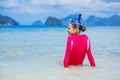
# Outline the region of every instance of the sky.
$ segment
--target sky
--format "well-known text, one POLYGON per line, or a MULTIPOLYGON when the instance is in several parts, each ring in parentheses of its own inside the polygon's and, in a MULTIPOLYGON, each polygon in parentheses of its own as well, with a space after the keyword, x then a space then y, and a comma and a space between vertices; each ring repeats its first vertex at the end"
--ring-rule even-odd
POLYGON ((76 14, 80 13, 82 14, 82 18, 84 19, 91 15, 94 15, 98 17, 109 17, 113 15, 120 15, 120 0, 0 0, 0 14, 6 16, 8 16, 12 18, 18 22, 22 25, 31 25, 34 21, 39 20, 40 20, 44 23, 49 16, 56 17, 59 19, 64 18, 71 14, 76 14))

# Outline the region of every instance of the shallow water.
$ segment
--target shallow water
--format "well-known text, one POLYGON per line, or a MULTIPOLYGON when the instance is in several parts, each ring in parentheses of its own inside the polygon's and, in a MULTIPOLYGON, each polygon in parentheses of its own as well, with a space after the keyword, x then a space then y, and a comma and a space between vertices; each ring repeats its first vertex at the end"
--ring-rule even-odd
POLYGON ((95 60, 97 67, 93 68, 89 66, 89 62, 88 61, 86 56, 86 58, 83 66, 71 66, 67 69, 64 69, 63 66, 62 62, 64 55, 66 43, 67 36, 66 29, 64 26, 63 28, 57 27, 48 27, 40 28, 36 27, 28 28, 23 26, 18 28, 14 27, 4 28, 5 27, 0 27, 0 80, 120 80, 120 75, 119 77, 120 71, 120 45, 119 40, 120 42, 120 37, 119 33, 120 31, 120 27, 112 26, 114 27, 102 27, 104 26, 98 27, 88 27, 86 32, 84 34, 88 35, 91 41, 92 50, 95 60))

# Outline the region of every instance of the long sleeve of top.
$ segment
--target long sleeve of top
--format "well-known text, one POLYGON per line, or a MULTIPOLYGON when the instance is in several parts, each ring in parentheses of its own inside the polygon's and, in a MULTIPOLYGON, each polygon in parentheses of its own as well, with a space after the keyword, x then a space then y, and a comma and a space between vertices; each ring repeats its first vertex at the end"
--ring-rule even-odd
POLYGON ((69 35, 67 42, 66 49, 66 53, 64 59, 64 67, 68 67, 69 65, 70 59, 71 47, 71 37, 69 35))
POLYGON ((65 69, 67 67, 69 67, 69 65, 82 65, 83 64, 83 60, 84 60, 86 53, 88 55, 88 59, 91 65, 91 66, 95 66, 95 64, 94 59, 92 55, 90 46, 90 42, 87 36, 85 35, 78 35, 76 36, 69 36, 67 41, 66 50, 64 58, 64 65, 65 69))
POLYGON ((95 62, 93 56, 92 55, 90 43, 90 40, 88 38, 87 43, 87 53, 88 59, 90 63, 91 66, 95 66, 95 62))

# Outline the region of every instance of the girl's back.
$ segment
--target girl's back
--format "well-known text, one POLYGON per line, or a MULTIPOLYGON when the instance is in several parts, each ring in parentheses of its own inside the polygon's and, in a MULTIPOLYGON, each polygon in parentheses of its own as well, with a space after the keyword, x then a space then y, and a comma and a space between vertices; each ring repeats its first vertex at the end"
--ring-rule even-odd
POLYGON ((71 55, 70 60, 70 65, 77 65, 82 64, 83 61, 85 57, 85 55, 87 51, 87 43, 88 37, 85 35, 77 35, 75 36, 70 36, 71 38, 71 53, 70 57, 71 55))

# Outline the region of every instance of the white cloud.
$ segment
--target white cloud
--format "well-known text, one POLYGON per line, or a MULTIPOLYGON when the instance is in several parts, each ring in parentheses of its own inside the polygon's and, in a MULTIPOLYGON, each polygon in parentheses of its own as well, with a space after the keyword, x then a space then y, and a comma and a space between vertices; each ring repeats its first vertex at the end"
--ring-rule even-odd
POLYGON ((58 1, 56 0, 31 0, 30 3, 33 7, 34 6, 44 7, 47 6, 45 7, 50 6, 59 5, 58 1))
POLYGON ((78 0, 29 0, 31 1, 25 0, 27 1, 23 0, 25 1, 21 0, 4 0, 0 2, 0 7, 4 8, 6 12, 17 13, 27 13, 31 14, 46 13, 51 13, 58 14, 62 13, 63 14, 74 13, 81 12, 87 14, 92 13, 96 14, 95 13, 103 14, 101 13, 105 14, 107 12, 111 14, 114 13, 118 14, 116 13, 119 13, 120 15, 120 9, 119 11, 120 3, 120 2, 112 2, 108 3, 103 1, 104 0, 80 0, 82 1, 78 0), (6 9, 6 8, 10 8, 11 9, 6 9))
POLYGON ((4 1, 0 1, 0 6, 6 8, 10 8, 18 6, 18 0, 2 0, 4 1))

